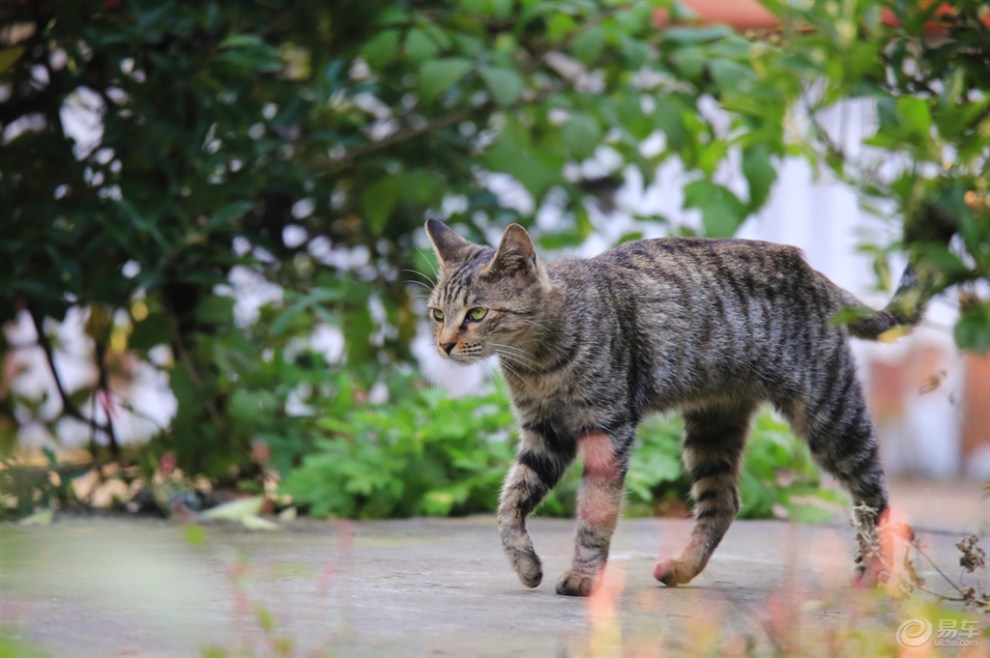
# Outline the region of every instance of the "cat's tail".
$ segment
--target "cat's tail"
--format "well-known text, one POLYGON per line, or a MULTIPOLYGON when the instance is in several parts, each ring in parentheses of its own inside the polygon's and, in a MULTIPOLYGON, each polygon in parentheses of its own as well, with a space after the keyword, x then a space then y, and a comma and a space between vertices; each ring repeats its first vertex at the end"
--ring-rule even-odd
MULTIPOLYGON (((846 326, 853 336, 870 340, 883 340, 888 337, 895 338, 907 332, 921 321, 928 303, 935 294, 937 275, 926 269, 920 277, 909 262, 903 273, 894 296, 884 309, 877 311, 871 310, 847 293, 846 303, 849 314, 846 326)), ((958 228, 956 220, 947 213, 936 207, 930 206, 912 220, 905 223, 904 244, 919 244, 924 243, 948 246, 958 228)))
POLYGON ((884 309, 877 311, 868 308, 849 293, 845 299, 848 315, 852 317, 846 325, 851 335, 862 339, 879 340, 886 335, 895 337, 907 332, 921 321, 931 296, 930 286, 921 283, 910 264, 905 270, 893 297, 884 309))

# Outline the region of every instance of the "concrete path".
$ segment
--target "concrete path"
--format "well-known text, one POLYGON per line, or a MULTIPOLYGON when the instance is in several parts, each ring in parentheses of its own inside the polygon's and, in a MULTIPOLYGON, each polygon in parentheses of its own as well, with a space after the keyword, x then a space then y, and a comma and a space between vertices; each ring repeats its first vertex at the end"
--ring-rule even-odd
MULTIPOLYGON (((778 522, 736 522, 704 573, 689 586, 669 590, 651 579, 655 557, 674 553, 684 544, 691 522, 653 519, 623 519, 615 538, 606 587, 592 600, 556 596, 552 584, 569 562, 573 522, 534 518, 529 526, 544 563, 546 581, 534 591, 520 586, 500 550, 493 518, 364 522, 290 522, 275 532, 251 532, 231 526, 210 526, 202 533, 165 521, 68 517, 45 527, 0 526, 0 634, 65 657, 232 656, 535 656, 824 654, 849 655, 898 655, 894 631, 907 617, 924 616, 938 629, 940 613, 915 602, 893 603, 888 595, 849 589, 854 531, 846 526, 802 526, 778 522)), ((928 552, 947 573, 959 577, 958 532, 924 532, 928 552)), ((933 588, 950 591, 926 562, 916 564, 933 588)), ((985 569, 967 581, 990 590, 990 574, 985 569)), ((962 648, 988 655, 985 638, 979 647, 962 648)), ((952 617, 957 626, 970 617, 952 617)))

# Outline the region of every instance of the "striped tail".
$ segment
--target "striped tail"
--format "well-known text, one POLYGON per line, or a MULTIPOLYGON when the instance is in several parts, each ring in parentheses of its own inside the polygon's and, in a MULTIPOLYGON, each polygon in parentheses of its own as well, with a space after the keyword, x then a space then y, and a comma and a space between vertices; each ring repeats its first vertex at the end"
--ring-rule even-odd
POLYGON ((870 340, 881 340, 884 335, 892 332, 899 336, 907 332, 920 322, 931 296, 931 286, 921 283, 910 265, 905 270, 893 297, 884 309, 877 311, 869 310, 850 295, 848 299, 853 312, 857 316, 847 324, 850 333, 859 338, 870 340), (904 331, 893 331, 900 329, 904 331))

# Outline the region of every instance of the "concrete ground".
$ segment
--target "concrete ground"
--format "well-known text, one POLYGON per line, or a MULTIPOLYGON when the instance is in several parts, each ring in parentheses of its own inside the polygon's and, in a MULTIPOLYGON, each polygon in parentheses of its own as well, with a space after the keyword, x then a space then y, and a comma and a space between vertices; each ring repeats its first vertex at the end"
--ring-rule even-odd
MULTIPOLYGON (((573 524, 567 520, 533 519, 529 526, 544 563, 545 583, 532 591, 520 585, 502 555, 492 517, 362 522, 291 521, 275 532, 252 532, 233 526, 208 526, 201 532, 173 522, 111 518, 66 517, 44 527, 0 526, 0 641, 18 643, 10 656, 30 645, 56 657, 228 656, 592 656, 621 655, 900 655, 894 632, 907 618, 924 617, 936 628, 949 623, 956 625, 956 645, 922 655, 987 655, 987 641, 968 638, 973 623, 987 623, 954 603, 938 610, 922 605, 928 595, 897 603, 883 592, 850 589, 853 530, 845 525, 803 526, 779 522, 736 522, 705 571, 689 586, 668 590, 650 577, 656 557, 675 553, 685 543, 690 521, 625 518, 614 539, 608 579, 600 594, 589 600, 555 596, 553 582, 568 565, 573 524)), ((961 578, 957 542, 963 530, 976 530, 990 518, 987 498, 966 497, 961 510, 914 521, 932 558, 951 578, 961 578)), ((920 557, 915 564, 931 588, 951 594, 953 589, 920 557)), ((965 582, 990 591, 990 574, 985 567, 965 582)), ((893 488, 895 502, 917 494, 919 505, 938 496, 893 488)))

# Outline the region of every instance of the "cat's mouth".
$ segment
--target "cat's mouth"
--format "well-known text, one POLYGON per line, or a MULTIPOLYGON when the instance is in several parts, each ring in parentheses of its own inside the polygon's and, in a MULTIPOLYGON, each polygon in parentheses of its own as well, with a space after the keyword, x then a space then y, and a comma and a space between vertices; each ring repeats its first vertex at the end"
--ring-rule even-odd
POLYGON ((441 357, 462 364, 471 364, 490 356, 485 348, 480 344, 447 346, 449 345, 437 344, 437 351, 441 357))

